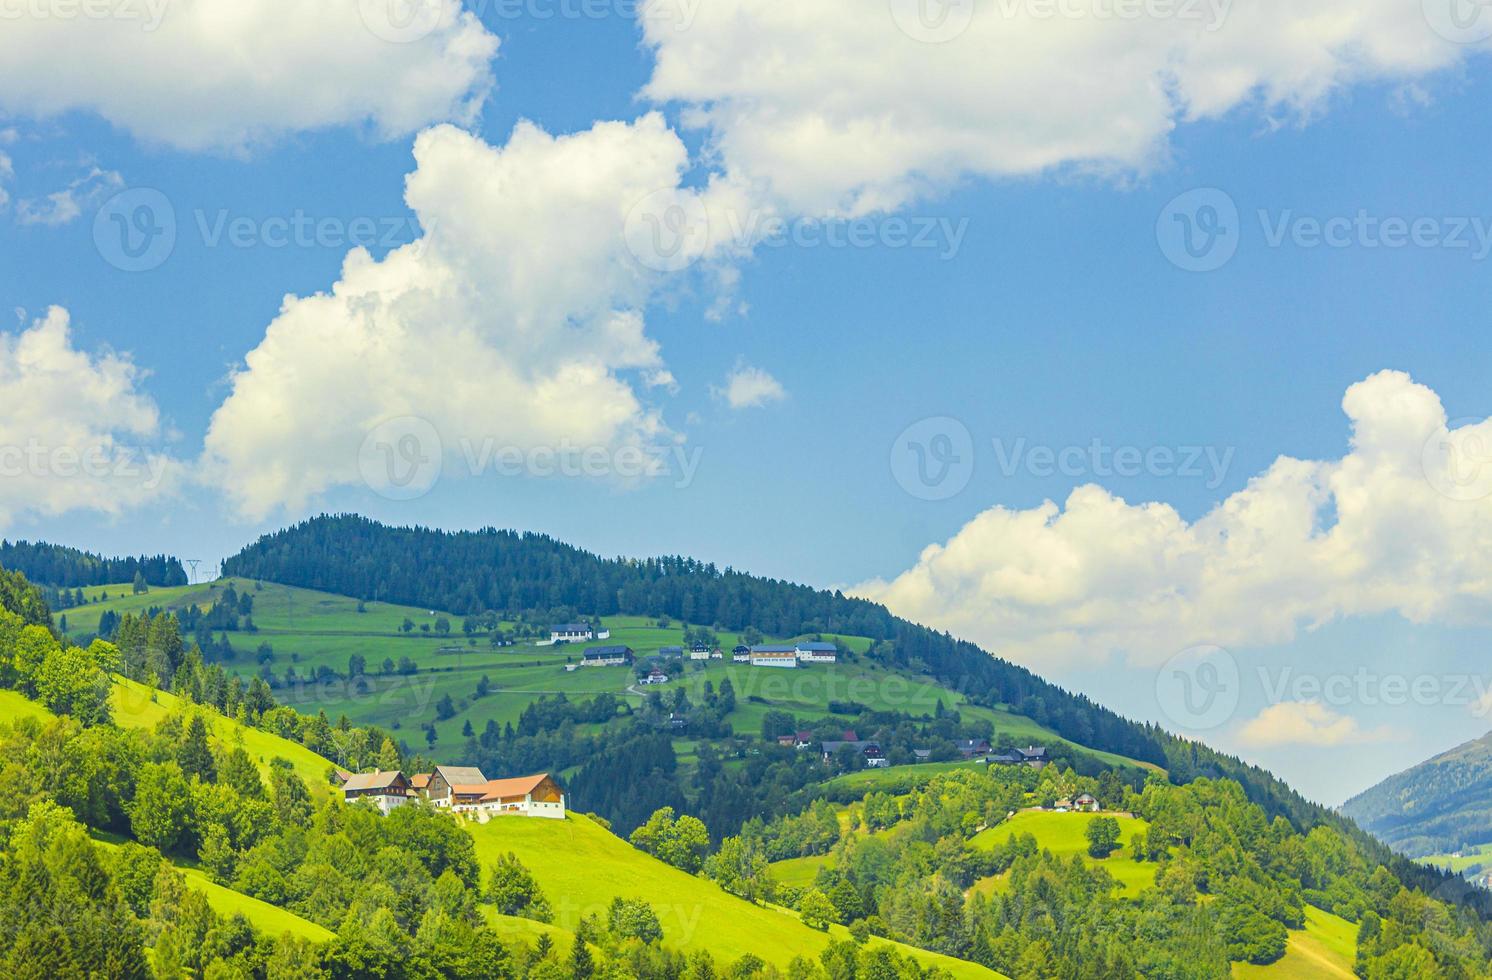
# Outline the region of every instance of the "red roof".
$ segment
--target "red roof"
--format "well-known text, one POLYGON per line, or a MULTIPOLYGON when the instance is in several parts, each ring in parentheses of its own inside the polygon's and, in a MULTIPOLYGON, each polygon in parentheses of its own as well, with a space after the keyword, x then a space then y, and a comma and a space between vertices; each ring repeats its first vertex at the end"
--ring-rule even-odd
POLYGON ((486 791, 482 798, 484 802, 524 796, 530 793, 550 777, 548 773, 504 779, 491 780, 482 787, 486 791))

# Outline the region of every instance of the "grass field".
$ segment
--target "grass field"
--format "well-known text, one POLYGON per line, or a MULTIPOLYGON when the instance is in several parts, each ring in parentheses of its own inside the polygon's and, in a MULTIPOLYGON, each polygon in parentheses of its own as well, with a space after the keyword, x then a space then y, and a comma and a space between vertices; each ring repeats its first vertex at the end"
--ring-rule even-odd
MULTIPOLYGON (((484 825, 468 824, 484 868, 510 850, 533 871, 555 912, 555 926, 572 929, 583 915, 602 912, 614 896, 644 898, 652 904, 664 929, 665 942, 682 949, 708 949, 723 966, 750 951, 783 967, 796 953, 815 958, 828 942, 830 935, 804 926, 792 912, 745 902, 720 890, 715 884, 670 867, 627 844, 587 818, 573 815, 564 821, 512 817, 495 819, 484 825)), ((977 965, 903 947, 902 952, 913 952, 923 963, 938 963, 958 978, 998 976, 977 965)), ((835 926, 834 935, 846 936, 848 932, 835 926)))
POLYGON ((1492 843, 1473 846, 1455 854, 1439 854, 1426 856, 1416 859, 1421 864, 1448 869, 1454 873, 1459 874, 1476 865, 1492 865, 1492 843))
MULTIPOLYGON (((972 839, 971 846, 988 848, 1003 842, 1011 835, 1031 834, 1042 848, 1063 859, 1080 854, 1088 864, 1103 867, 1122 887, 1121 894, 1134 895, 1153 886, 1156 866, 1150 863, 1132 861, 1129 852, 1129 839, 1135 833, 1148 830, 1148 823, 1142 819, 1127 815, 1084 813, 1059 813, 1040 811, 1022 811, 1000 824, 982 831, 972 839), (1087 857, 1088 842, 1085 835, 1088 824, 1099 816, 1112 816, 1119 822, 1121 846, 1108 858, 1100 860, 1087 857)), ((1003 884, 1003 875, 977 882, 973 889, 986 892, 999 891, 1003 884)))
POLYGON ((0 690, 0 720, 14 721, 29 717, 44 720, 52 718, 53 714, 41 705, 12 690, 0 690))
POLYGON ((1232 975, 1239 980, 1258 978, 1265 980, 1313 980, 1317 978, 1336 978, 1351 980, 1355 977, 1352 968, 1355 960, 1357 925, 1315 907, 1306 905, 1306 929, 1290 933, 1286 954, 1277 962, 1264 966, 1237 963, 1233 964, 1232 975))

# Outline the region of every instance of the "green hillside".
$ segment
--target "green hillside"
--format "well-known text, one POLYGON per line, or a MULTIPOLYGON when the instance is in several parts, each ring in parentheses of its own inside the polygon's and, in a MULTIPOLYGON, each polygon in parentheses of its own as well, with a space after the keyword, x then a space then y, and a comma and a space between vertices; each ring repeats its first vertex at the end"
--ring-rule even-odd
POLYGON ((1235 962, 1232 968, 1235 980, 1316 980, 1320 978, 1351 980, 1356 976, 1353 969, 1356 953, 1357 926, 1346 920, 1311 906, 1306 905, 1306 929, 1290 931, 1285 957, 1264 967, 1235 962))
MULTIPOLYGON (((664 929, 665 942, 684 949, 705 949, 726 962, 751 952, 784 967, 796 954, 814 957, 827 945, 831 934, 805 927, 792 912, 746 902, 725 892, 710 881, 684 873, 632 847, 586 817, 573 814, 564 821, 500 817, 485 824, 467 823, 484 866, 511 850, 533 871, 555 912, 555 925, 572 929, 587 914, 602 913, 613 896, 644 898, 653 906, 664 929)), ((978 965, 907 947, 898 948, 925 963, 940 966, 959 978, 1000 976, 978 965)), ((833 926, 833 935, 848 936, 847 931, 833 926)))
MULTIPOLYGON (((1122 888, 1122 895, 1132 895, 1154 886, 1155 864, 1133 861, 1129 851, 1129 840, 1134 833, 1149 831, 1145 820, 1126 814, 1062 813, 1042 811, 1024 811, 995 826, 981 832, 972 839, 971 846, 989 848, 1013 835, 1031 834, 1036 840, 1039 848, 1051 851, 1055 857, 1065 858, 1080 854, 1089 865, 1103 867, 1122 888), (1086 827, 1099 816, 1111 816, 1119 822, 1121 846, 1107 859, 1094 859, 1087 856, 1086 827)), ((999 876, 975 884, 974 888, 983 891, 1000 891, 999 876)))
MULTIPOLYGON (((639 707, 644 697, 631 671, 619 668, 566 671, 563 665, 578 658, 586 645, 547 646, 530 641, 492 648, 483 634, 464 635, 461 618, 436 610, 372 601, 361 603, 350 597, 241 577, 133 594, 125 584, 84 588, 88 604, 65 611, 69 636, 80 639, 96 630, 103 613, 142 615, 154 609, 180 613, 194 606, 207 610, 231 588, 251 596, 254 631, 224 632, 236 655, 222 666, 247 679, 267 667, 283 679, 291 669, 303 682, 275 688, 276 699, 300 710, 404 732, 409 743, 424 750, 418 726, 433 722, 438 739, 429 754, 441 761, 462 762, 465 725, 480 733, 489 722, 515 725, 526 707, 539 697, 560 695, 579 701, 606 692, 639 707), (418 667, 417 674, 384 676, 380 671, 385 659, 398 663, 406 657, 418 667), (355 681, 346 681, 349 657, 362 656, 368 673, 355 681), (434 705, 449 696, 456 711, 449 719, 436 720, 434 705), (320 667, 339 675, 322 681, 309 680, 320 667), (476 688, 482 677, 488 678, 490 692, 478 698, 476 688), (439 636, 434 626, 444 616, 451 633, 439 636)), ((1071 742, 1007 707, 985 708, 926 676, 889 669, 860 656, 871 646, 869 638, 824 634, 852 655, 836 665, 817 665, 793 671, 770 671, 720 660, 684 662, 685 674, 676 680, 697 704, 708 684, 718 688, 728 678, 736 690, 736 708, 726 719, 738 734, 758 736, 768 711, 788 711, 805 724, 834 716, 853 728, 854 716, 833 714, 831 704, 850 701, 869 709, 932 716, 938 705, 991 723, 995 731, 1019 741, 1079 747, 1104 764, 1155 767, 1071 742)), ((667 647, 684 645, 684 625, 629 615, 607 617, 611 643, 629 645, 644 659, 667 647)), ((726 652, 742 640, 738 633, 717 633, 718 643, 726 652)))

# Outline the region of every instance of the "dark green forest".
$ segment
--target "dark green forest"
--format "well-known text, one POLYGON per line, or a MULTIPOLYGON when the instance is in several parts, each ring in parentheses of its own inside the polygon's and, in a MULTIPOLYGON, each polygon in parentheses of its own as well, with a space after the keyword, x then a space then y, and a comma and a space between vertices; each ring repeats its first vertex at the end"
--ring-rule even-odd
POLYGON ((105 557, 78 549, 42 542, 0 541, 0 567, 24 574, 31 582, 56 589, 131 583, 139 574, 147 585, 169 587, 188 584, 188 578, 180 560, 164 555, 131 557, 105 557))

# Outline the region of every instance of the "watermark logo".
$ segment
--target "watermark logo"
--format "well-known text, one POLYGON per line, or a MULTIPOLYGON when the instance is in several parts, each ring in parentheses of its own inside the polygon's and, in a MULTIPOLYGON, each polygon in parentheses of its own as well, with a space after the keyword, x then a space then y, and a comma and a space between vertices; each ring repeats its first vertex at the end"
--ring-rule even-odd
POLYGON ((895 24, 906 35, 916 41, 929 44, 940 44, 956 39, 966 31, 973 21, 975 0, 890 0, 890 13, 895 24))
POLYGON ((1476 44, 1492 38, 1492 0, 1422 0, 1422 8, 1425 19, 1433 31, 1443 38, 1457 44, 1476 44))
POLYGON ((1228 650, 1212 645, 1199 645, 1183 650, 1171 658, 1158 672, 1156 680, 1156 697, 1162 712, 1178 727, 1194 731, 1204 731, 1217 728, 1233 716, 1238 706, 1241 689, 1239 666, 1228 650))
POLYGON ((1241 236, 1240 217, 1236 202, 1225 192, 1216 188, 1199 188, 1184 193, 1172 199, 1161 212, 1156 223, 1156 238, 1163 254, 1177 267, 1190 272, 1212 272, 1227 264, 1238 250, 1241 236))
POLYGON ((968 428, 959 420, 949 417, 932 417, 913 424, 899 435, 891 447, 890 466, 895 480, 910 496, 929 501, 947 500, 963 491, 972 478, 975 458, 973 440, 968 428))
POLYGON ((637 202, 627 215, 624 226, 624 240, 629 251, 640 264, 653 271, 669 273, 682 271, 700 258, 708 247, 710 239, 710 223, 704 205, 696 195, 672 189, 660 189, 647 195, 637 202))
POLYGON ((359 15, 367 29, 379 39, 392 43, 414 43, 427 37, 440 27, 445 9, 445 0, 358 0, 359 15))
POLYGON ((1445 429, 1436 430, 1426 441, 1422 450, 1422 469, 1426 479, 1435 490, 1451 500, 1469 502, 1482 500, 1492 495, 1492 436, 1482 420, 1466 418, 1451 421, 1445 429))
POLYGON ((432 423, 418 417, 406 416, 389 419, 372 428, 363 441, 358 454, 358 466, 364 482, 376 493, 389 500, 404 501, 420 498, 430 492, 439 480, 442 471, 443 447, 438 433, 432 423))
POLYGON ((177 221, 174 207, 164 194, 152 188, 132 188, 120 192, 107 200, 94 217, 93 236, 96 249, 104 260, 121 271, 135 273, 149 271, 162 265, 174 251, 177 237, 177 221))

